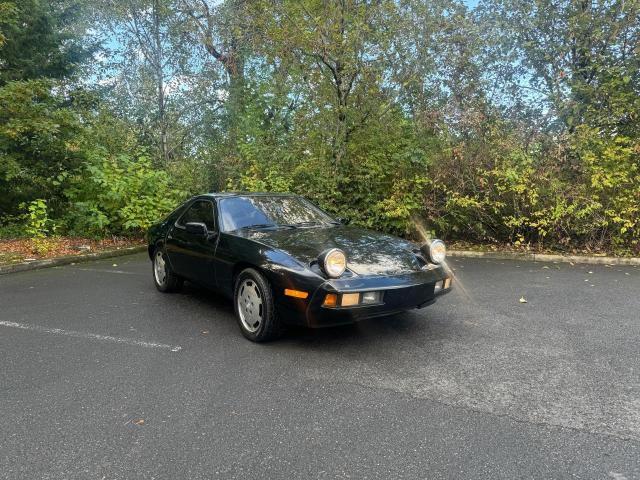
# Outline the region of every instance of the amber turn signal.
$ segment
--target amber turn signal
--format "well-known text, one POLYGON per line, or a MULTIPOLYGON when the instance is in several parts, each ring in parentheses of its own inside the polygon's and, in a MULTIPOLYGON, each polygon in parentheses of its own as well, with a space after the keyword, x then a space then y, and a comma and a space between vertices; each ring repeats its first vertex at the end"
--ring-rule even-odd
POLYGON ((330 293, 326 295, 326 296, 323 303, 323 306, 329 307, 333 307, 337 306, 337 294, 331 293, 330 293))
POLYGON ((285 288, 284 293, 286 296, 290 296, 296 298, 306 299, 308 296, 308 292, 295 290, 291 289, 286 289, 285 288))
POLYGON ((342 307, 351 306, 355 306, 359 304, 360 300, 360 294, 358 293, 344 293, 346 294, 342 294, 341 305, 342 307))

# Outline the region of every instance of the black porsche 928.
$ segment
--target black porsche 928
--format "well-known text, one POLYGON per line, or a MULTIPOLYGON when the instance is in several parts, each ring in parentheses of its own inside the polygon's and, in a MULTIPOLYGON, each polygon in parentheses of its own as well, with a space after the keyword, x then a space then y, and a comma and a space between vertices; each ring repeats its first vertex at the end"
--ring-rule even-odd
POLYGON ((254 193, 213 193, 194 197, 179 207, 161 222, 151 227, 148 233, 148 252, 153 264, 153 276, 156 287, 162 292, 176 291, 188 280, 219 291, 233 299, 235 313, 242 333, 251 341, 266 341, 277 337, 286 323, 318 327, 351 323, 360 319, 386 315, 431 304, 441 295, 451 291, 452 278, 444 262, 446 253, 444 243, 438 239, 421 246, 400 238, 343 224, 300 196, 288 194, 254 193))

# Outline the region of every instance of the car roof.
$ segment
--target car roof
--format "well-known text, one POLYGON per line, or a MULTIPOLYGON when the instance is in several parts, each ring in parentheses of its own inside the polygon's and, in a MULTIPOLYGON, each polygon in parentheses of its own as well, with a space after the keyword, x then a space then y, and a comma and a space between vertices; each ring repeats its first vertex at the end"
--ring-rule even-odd
POLYGON ((235 197, 258 196, 284 196, 297 197, 298 195, 291 193, 267 192, 242 192, 239 191, 235 192, 210 192, 197 197, 205 197, 222 198, 235 197))

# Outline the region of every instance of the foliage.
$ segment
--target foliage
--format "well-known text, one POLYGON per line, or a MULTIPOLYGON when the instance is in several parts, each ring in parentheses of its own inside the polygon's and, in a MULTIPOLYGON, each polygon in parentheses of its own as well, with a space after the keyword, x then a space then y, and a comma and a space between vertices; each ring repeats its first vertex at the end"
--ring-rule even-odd
POLYGON ((7 27, 15 25, 16 21, 17 13, 17 8, 14 2, 2 1, 0 4, 0 49, 6 41, 6 37, 4 32, 2 31, 7 29, 7 27))
POLYGON ((183 0, 131 0, 126 2, 107 0, 92 8, 97 19, 111 38, 118 37, 118 42, 109 42, 109 48, 103 52, 105 57, 97 74, 104 77, 103 91, 108 92, 107 101, 113 109, 123 116, 137 122, 141 139, 148 149, 157 165, 166 167, 171 163, 177 163, 188 160, 188 152, 197 144, 198 136, 193 134, 194 129, 203 128, 203 117, 212 110, 221 107, 215 98, 216 89, 223 84, 206 54, 197 48, 198 42, 189 29, 189 16, 182 12, 183 0))
POLYGON ((103 110, 95 111, 93 97, 78 90, 65 95, 55 92, 54 84, 49 81, 10 82, 0 89, 0 104, 4 107, 0 113, 0 186, 4 193, 0 201, 5 224, 15 222, 28 207, 23 233, 32 238, 42 238, 51 233, 53 222, 59 226, 59 232, 100 236, 109 233, 133 233, 142 231, 153 221, 172 209, 185 194, 179 189, 174 189, 169 176, 165 171, 153 167, 150 158, 139 151, 138 141, 126 123, 103 110))
POLYGON ((274 15, 260 19, 261 2, 255 3, 254 24, 260 41, 255 51, 264 62, 247 84, 248 100, 240 124, 244 134, 230 175, 229 188, 296 191, 311 197, 332 213, 352 218, 357 224, 411 236, 417 218, 447 238, 565 249, 576 247, 630 251, 638 248, 637 148, 639 99, 637 50, 638 2, 620 4, 603 2, 590 10, 574 2, 510 2, 487 0, 470 16, 459 3, 443 1, 433 2, 335 2, 269 2, 274 15), (477 48, 481 39, 487 48, 477 48), (502 91, 490 91, 497 84, 502 91))
POLYGON ((25 232, 30 238, 45 238, 51 229, 51 221, 48 216, 46 199, 36 199, 28 204, 26 217, 27 221, 25 232))
POLYGON ((0 212, 3 216, 17 214, 21 203, 27 203, 37 198, 46 198, 49 202, 49 208, 54 215, 58 215, 63 208, 63 193, 66 179, 76 171, 82 164, 84 157, 80 147, 80 139, 78 135, 83 129, 79 115, 69 107, 67 97, 52 94, 52 84, 47 81, 39 81, 12 82, 0 88, 0 190, 3 194, 0 198, 0 212))
POLYGON ((640 141, 623 136, 602 136, 598 130, 581 125, 572 139, 574 152, 582 159, 584 167, 584 205, 591 206, 586 222, 576 227, 577 232, 583 236, 589 236, 596 232, 607 242, 617 247, 631 246, 637 248, 640 243, 640 141))
POLYGON ((27 236, 24 227, 23 216, 17 217, 8 217, 0 218, 0 239, 12 238, 23 238, 27 236))
POLYGON ((47 239, 47 234, 55 232, 55 226, 48 216, 47 209, 47 202, 43 199, 37 199, 26 205, 27 211, 25 216, 27 221, 25 232, 31 241, 31 247, 34 252, 41 255, 47 253, 52 246, 51 240, 47 239))
POLYGON ((343 161, 339 169, 330 168, 335 152, 299 131, 293 131, 291 137, 303 139, 293 145, 292 152, 275 143, 272 135, 251 135, 253 142, 241 145, 240 152, 242 165, 247 165, 239 179, 230 183, 228 188, 253 191, 290 191, 309 196, 327 210, 341 217, 349 217, 355 224, 407 235, 411 229, 411 217, 420 210, 423 190, 427 183, 426 170, 428 164, 429 138, 419 140, 410 122, 403 118, 401 112, 394 110, 352 132, 353 139, 346 157, 349 161, 343 161))
POLYGON ((85 170, 76 176, 66 194, 72 205, 65 219, 68 230, 102 237, 106 232, 130 234, 141 232, 174 208, 177 202, 184 199, 185 193, 172 188, 170 178, 166 172, 154 168, 149 157, 139 151, 134 158, 124 154, 110 156, 99 150, 90 159, 85 165, 85 170))
POLYGON ((21 0, 17 2, 0 1, 0 35, 2 47, 0 51, 0 86, 8 82, 44 78, 62 79, 73 74, 81 63, 91 55, 93 47, 82 42, 81 35, 78 31, 81 7, 80 1, 60 0, 21 0))
POLYGON ((18 205, 45 199, 47 216, 63 231, 101 236, 113 233, 137 234, 188 194, 224 189, 286 191, 304 194, 338 217, 350 217, 355 224, 410 236, 421 226, 448 239, 516 245, 523 248, 588 249, 640 254, 640 4, 639 0, 584 2, 565 0, 482 0, 471 10, 461 0, 342 1, 298 0, 144 0, 89 2, 82 0, 0 2, 0 98, 0 226, 6 233, 24 212, 18 205), (87 63, 97 39, 104 39, 102 50, 87 63))

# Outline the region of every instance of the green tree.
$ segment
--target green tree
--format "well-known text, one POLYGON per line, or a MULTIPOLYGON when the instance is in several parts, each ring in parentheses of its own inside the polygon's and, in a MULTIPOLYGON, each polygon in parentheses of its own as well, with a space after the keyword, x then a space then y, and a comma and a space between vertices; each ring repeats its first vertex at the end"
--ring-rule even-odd
POLYGON ((97 71, 106 92, 105 98, 117 111, 136 122, 139 126, 142 141, 150 146, 158 165, 166 167, 173 161, 180 161, 187 152, 194 147, 192 133, 202 121, 203 114, 210 106, 219 103, 212 99, 216 84, 215 75, 202 53, 198 51, 198 42, 190 39, 187 18, 178 10, 178 0, 128 0, 102 2, 96 12, 96 18, 100 20, 102 34, 119 40, 114 45, 110 45, 97 71))
POLYGON ((214 97, 219 103, 219 108, 208 111, 206 121, 213 125, 213 129, 204 129, 210 134, 215 135, 215 155, 218 169, 224 172, 222 177, 238 168, 238 143, 241 133, 239 123, 246 105, 246 67, 252 53, 251 48, 252 33, 250 26, 252 21, 249 8, 252 2, 245 0, 228 0, 221 2, 210 0, 179 0, 179 10, 188 20, 189 38, 197 41, 214 67, 216 72, 205 73, 207 77, 224 80, 217 84, 217 91, 214 97))
POLYGON ((69 105, 69 98, 53 94, 51 81, 33 80, 32 81, 12 82, 0 88, 0 190, 3 194, 0 198, 0 216, 18 214, 20 203, 27 203, 37 198, 47 199, 51 210, 58 213, 63 208, 62 201, 65 179, 82 165, 84 157, 80 147, 81 139, 78 134, 83 131, 82 119, 69 105))
POLYGON ((10 26, 14 26, 16 21, 17 13, 17 8, 14 2, 1 1, 0 4, 0 49, 6 41, 6 37, 4 31, 10 26))
POLYGON ((2 3, 2 9, 7 15, 0 15, 0 30, 4 38, 4 44, 0 50, 0 86, 10 81, 49 78, 61 79, 70 76, 92 53, 93 47, 84 43, 81 21, 82 4, 77 1, 63 0, 50 1, 38 0, 22 0, 18 3, 2 3))
POLYGON ((557 120, 556 127, 572 131, 577 126, 589 122, 589 114, 601 100, 609 78, 614 74, 627 79, 636 93, 640 90, 640 81, 638 60, 640 39, 640 2, 636 0, 602 0, 596 1, 576 0, 546 0, 528 1, 486 0, 480 3, 478 16, 490 60, 491 73, 495 81, 500 81, 504 91, 539 105, 539 112, 552 120, 557 120))
POLYGON ((296 1, 260 1, 253 7, 264 12, 270 12, 269 17, 263 14, 261 27, 266 38, 262 42, 261 52, 275 64, 281 64, 299 78, 299 87, 310 107, 308 113, 315 117, 324 139, 329 145, 332 168, 339 168, 346 159, 350 138, 354 131, 364 126, 371 117, 385 114, 391 107, 383 80, 385 76, 385 56, 388 52, 392 26, 388 28, 389 20, 393 21, 396 12, 395 1, 369 2, 357 0, 346 0, 335 2, 322 2, 310 0, 296 1))

